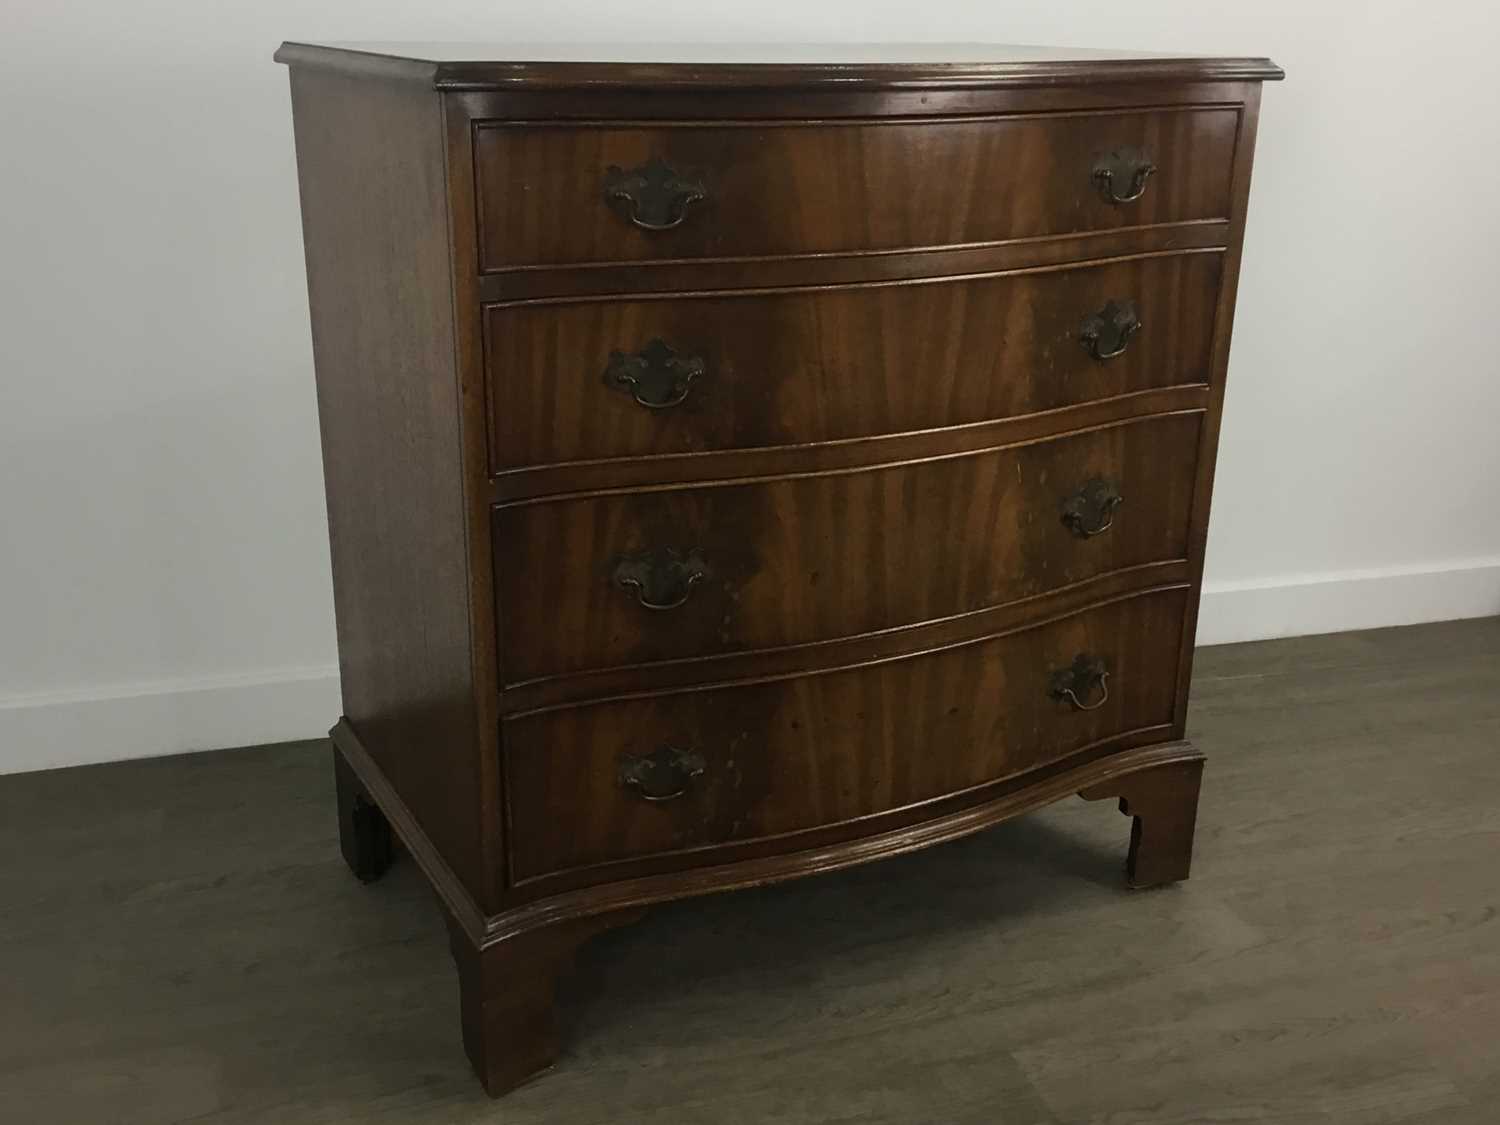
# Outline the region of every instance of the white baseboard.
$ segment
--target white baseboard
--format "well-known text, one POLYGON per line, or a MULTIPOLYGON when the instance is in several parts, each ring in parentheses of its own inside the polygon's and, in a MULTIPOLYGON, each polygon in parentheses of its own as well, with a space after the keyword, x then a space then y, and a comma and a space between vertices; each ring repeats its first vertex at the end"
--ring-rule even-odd
MULTIPOLYGON (((341 712, 337 667, 312 667, 243 675, 190 679, 0 699, 0 774, 203 750, 323 737, 341 712)), ((1438 568, 1345 572, 1239 583, 1206 583, 1196 642, 1205 645, 1500 614, 1500 558, 1438 568)))
POLYGON ((1500 615, 1500 558, 1459 562, 1440 568, 1399 568, 1328 573, 1249 582, 1205 583, 1196 638, 1199 646, 1281 637, 1327 633, 1437 621, 1500 615))
POLYGON ((0 774, 213 749, 324 737, 341 712, 339 680, 337 667, 285 668, 270 672, 111 686, 93 690, 0 698, 0 774))

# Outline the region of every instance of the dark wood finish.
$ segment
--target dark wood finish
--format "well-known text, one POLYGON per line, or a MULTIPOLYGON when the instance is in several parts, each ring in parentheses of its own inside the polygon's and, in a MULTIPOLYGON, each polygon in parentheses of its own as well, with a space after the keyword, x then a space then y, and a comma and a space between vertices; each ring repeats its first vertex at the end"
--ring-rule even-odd
POLYGON ((885 282, 975 278, 1002 273, 1109 263, 1113 260, 1193 250, 1224 250, 1229 227, 1227 219, 1084 232, 1052 238, 1020 240, 986 245, 873 254, 721 261, 667 261, 539 268, 481 275, 476 281, 483 302, 497 304, 578 297, 698 296, 754 290, 806 291, 812 288, 885 282))
POLYGON ((491 447, 496 469, 562 462, 791 445, 929 430, 1045 411, 1162 387, 1207 383, 1221 255, 1204 252, 1146 256, 1085 266, 988 276, 769 292, 726 292, 635 301, 612 298, 489 306, 485 315, 486 354, 493 389, 491 447), (649 408, 608 383, 612 353, 632 355, 657 340, 675 352, 676 370, 666 370, 677 405, 649 408), (1089 320, 1115 300, 1129 300, 1143 328, 1111 359, 1093 359, 1082 337, 1089 320), (698 371, 683 383, 687 360, 697 360, 698 371))
POLYGON ((1173 739, 1170 726, 1151 727, 1103 740, 1051 765, 919 805, 861 820, 857 836, 841 824, 798 834, 799 850, 789 851, 778 838, 722 846, 717 853, 723 861, 711 867, 687 866, 670 852, 634 859, 606 883, 587 868, 510 887, 505 912, 485 917, 478 913, 456 877, 422 835, 408 836, 417 829, 410 813, 383 779, 347 724, 340 724, 331 734, 401 836, 412 841, 411 854, 459 926, 481 948, 512 936, 580 916, 651 904, 712 891, 730 890, 814 874, 897 855, 959 837, 1048 804, 1125 773, 1199 754, 1189 741, 1173 739))
POLYGON ((471 659, 468 572, 454 359, 454 313, 444 187, 444 143, 434 124, 439 98, 431 92, 294 68, 292 90, 332 562, 344 714, 383 773, 401 793, 419 825, 481 903, 491 906, 483 837, 498 830, 467 797, 481 789, 486 770, 473 700, 486 689, 475 683, 471 659))
POLYGON ((490 496, 497 505, 564 495, 611 492, 685 484, 724 484, 759 478, 815 474, 917 462, 980 452, 1093 429, 1136 418, 1204 410, 1210 399, 1208 386, 1190 385, 1138 392, 1027 415, 934 430, 788 446, 718 451, 526 467, 501 472, 491 482, 490 496))
POLYGON ((407 81, 447 90, 520 89, 603 90, 613 96, 623 89, 653 92, 678 88, 696 96, 705 91, 844 89, 877 90, 930 87, 944 89, 974 86, 986 89, 1075 83, 1166 82, 1224 82, 1279 80, 1285 73, 1267 58, 1227 58, 1001 44, 774 44, 762 46, 718 44, 608 44, 582 58, 576 45, 451 43, 315 44, 287 42, 276 53, 277 60, 292 65, 315 66, 357 76, 407 81))
POLYGON ((1190 413, 1136 421, 1015 448, 909 464, 709 488, 675 488, 523 504, 497 509, 495 539, 500 613, 515 644, 506 656, 505 683, 568 672, 749 649, 773 648, 879 631, 977 611, 1127 568, 1184 557, 1201 415, 1190 413), (667 550, 695 557, 702 579, 673 592, 675 608, 650 610, 615 578, 620 559, 667 550), (1127 497, 1111 529, 1081 541, 1064 521, 1067 504, 1084 485, 1102 476, 1127 497))
POLYGON ((643 912, 638 909, 580 918, 519 934, 479 948, 461 926, 450 921, 450 947, 458 972, 460 1011, 464 1048, 486 1092, 495 1097, 514 1088, 552 1065, 560 1048, 554 1006, 559 977, 570 970, 579 946, 602 930, 637 920, 643 912))
POLYGON ((712 865, 714 845, 779 836, 788 850, 797 847, 795 833, 912 806, 1034 769, 1120 734, 1170 725, 1175 685, 1171 670, 1180 639, 1185 591, 1177 590, 1131 598, 1038 627, 928 655, 820 674, 706 691, 646 696, 580 706, 506 721, 504 736, 512 873, 517 884, 552 873, 655 853, 678 852, 684 862, 712 865), (646 755, 663 746, 693 749, 707 764, 674 800, 648 801, 618 781, 621 756, 646 755), (1106 705, 1086 712, 1049 696, 1049 678, 1084 652, 1102 659, 1110 672, 1106 705))
POLYGON ((345 716, 328 732, 334 749, 353 774, 358 785, 377 805, 386 818, 395 836, 423 871, 444 905, 451 920, 462 928, 476 944, 482 941, 488 929, 488 919, 477 898, 420 825, 412 808, 408 806, 405 797, 364 746, 354 728, 345 716))
POLYGON ((748 650, 561 675, 508 686, 501 693, 502 711, 510 716, 548 710, 582 701, 664 690, 685 689, 794 674, 809 667, 842 668, 898 657, 931 652, 1052 620, 1146 590, 1187 587, 1188 560, 1180 559, 1117 570, 1042 594, 964 614, 856 636, 772 649, 748 650))
MULTIPOLYGON (((1193 582, 1201 587, 1223 402, 1233 320, 1248 203, 1261 88, 1257 85, 1247 87, 1239 125, 1232 188, 1234 197, 1231 244, 1225 260, 1225 273, 1215 317, 1213 369, 1221 374, 1213 382, 1206 424, 1200 434, 1199 476, 1191 522, 1189 547, 1193 582)), ((1178 674, 1177 725, 1185 730, 1199 602, 1194 598, 1189 607, 1189 618, 1179 658, 1178 674)))
POLYGON ((1189 876, 1204 760, 1201 754, 1129 773, 1081 791, 1086 801, 1118 797, 1120 812, 1133 818, 1126 870, 1128 885, 1136 890, 1184 880, 1189 876))
POLYGON ((472 700, 477 728, 478 791, 465 796, 479 805, 486 899, 475 901, 468 893, 447 897, 451 917, 464 917, 494 908, 480 904, 505 902, 502 808, 503 798, 498 735, 500 660, 491 558, 489 490, 484 481, 488 466, 487 379, 483 364, 479 306, 477 246, 471 234, 476 225, 470 119, 450 96, 441 99, 441 125, 445 142, 445 177, 454 309, 454 355, 458 395, 459 452, 467 554, 470 670, 475 687, 472 700))
POLYGON ((878 252, 984 243, 1120 227, 1227 218, 1236 114, 1232 109, 1181 109, 985 119, 883 121, 869 124, 742 125, 728 128, 687 122, 666 126, 480 125, 474 146, 480 213, 480 261, 486 271, 541 265, 878 252), (656 157, 703 184, 703 194, 670 229, 642 230, 605 201, 607 170, 640 168, 656 157), (1098 156, 1122 147, 1149 151, 1159 170, 1139 200, 1119 205, 1105 200, 1093 178, 1098 156))
POLYGON ((652 49, 615 62, 288 46, 329 505, 345 714, 334 729, 341 839, 356 873, 378 874, 393 832, 438 893, 452 921, 468 1050, 488 1090, 509 1089, 553 1058, 552 982, 583 936, 649 903, 833 870, 963 836, 1074 792, 1123 797, 1135 823, 1130 880, 1149 885, 1185 875, 1202 757, 1183 737, 1193 633, 1260 81, 1281 76, 1268 62, 928 49, 676 61, 652 49))
POLYGON ((382 876, 394 858, 394 842, 390 825, 378 806, 336 747, 331 753, 335 777, 335 791, 341 853, 351 872, 362 882, 373 882, 382 876))

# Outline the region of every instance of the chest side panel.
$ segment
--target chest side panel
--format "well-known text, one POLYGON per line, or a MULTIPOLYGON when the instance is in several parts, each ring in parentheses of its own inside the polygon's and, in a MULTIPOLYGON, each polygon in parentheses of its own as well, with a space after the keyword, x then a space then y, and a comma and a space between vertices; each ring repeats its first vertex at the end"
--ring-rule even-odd
POLYGON ((292 68, 292 92, 330 537, 344 711, 360 742, 452 871, 477 899, 488 902, 479 804, 481 771, 471 669, 468 583, 443 138, 438 94, 418 87, 292 68))

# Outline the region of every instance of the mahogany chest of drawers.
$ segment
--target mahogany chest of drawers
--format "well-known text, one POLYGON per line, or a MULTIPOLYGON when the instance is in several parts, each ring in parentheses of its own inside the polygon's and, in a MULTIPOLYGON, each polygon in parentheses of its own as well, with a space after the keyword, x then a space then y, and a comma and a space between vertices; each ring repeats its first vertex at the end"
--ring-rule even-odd
POLYGON ((432 883, 449 914, 467 1050, 487 1090, 504 1091, 552 1061, 552 983, 581 940, 657 901, 824 871, 954 838, 1070 794, 1117 798, 1133 820, 1127 880, 1142 887, 1187 876, 1203 756, 1183 739, 1197 603, 1261 81, 1281 76, 1267 60, 1171 58, 994 48, 812 49, 766 60, 679 49, 608 63, 442 48, 361 49, 285 44, 291 76, 345 711, 333 733, 342 847, 357 875, 374 879, 391 858, 392 828, 432 883))

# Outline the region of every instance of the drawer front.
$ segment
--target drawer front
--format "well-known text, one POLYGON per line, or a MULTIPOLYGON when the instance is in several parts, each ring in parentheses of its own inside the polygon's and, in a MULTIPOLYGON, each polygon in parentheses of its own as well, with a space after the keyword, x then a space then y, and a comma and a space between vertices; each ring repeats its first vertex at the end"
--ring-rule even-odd
POLYGON ((585 705, 508 720, 503 734, 512 874, 517 880, 640 856, 729 844, 830 826, 954 794, 1055 761, 1105 739, 1133 732, 1160 731, 1172 721, 1177 660, 1187 593, 1180 589, 1146 593, 998 638, 887 663, 756 684, 585 705))
POLYGON ((1207 382, 1222 259, 1214 252, 1167 255, 1051 271, 932 281, 710 296, 530 303, 486 309, 485 342, 490 388, 492 466, 500 469, 592 459, 778 446, 926 430, 1027 414, 1159 387, 1207 382))
POLYGON ((570 672, 827 640, 938 619, 1025 598, 1122 568, 1185 557, 1201 414, 1193 412, 1140 419, 1033 444, 909 464, 710 487, 673 488, 503 506, 495 512, 495 570, 507 643, 502 662, 507 683, 570 672))
POLYGON ((1230 208, 1229 180, 1238 119, 1235 109, 1210 108, 913 121, 793 124, 681 124, 634 127, 493 124, 474 133, 481 267, 487 272, 529 266, 891 251, 959 246, 1171 222, 1227 218, 1230 208))

